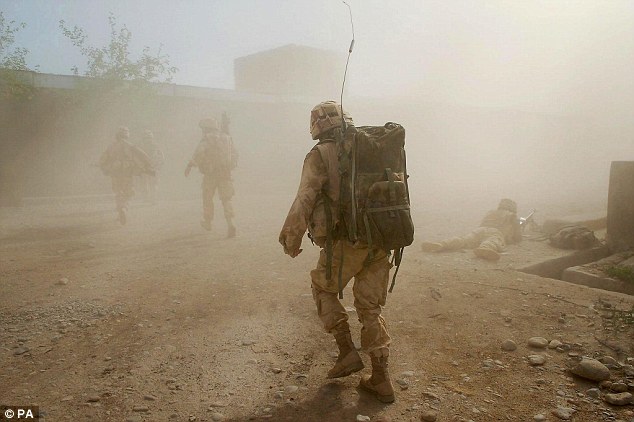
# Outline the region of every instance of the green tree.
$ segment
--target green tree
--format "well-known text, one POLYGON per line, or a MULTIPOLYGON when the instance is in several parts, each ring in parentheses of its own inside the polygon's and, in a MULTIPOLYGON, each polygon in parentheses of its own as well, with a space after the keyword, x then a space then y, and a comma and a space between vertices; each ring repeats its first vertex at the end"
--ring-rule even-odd
POLYGON ((15 37, 18 32, 26 27, 26 23, 17 23, 14 21, 7 21, 2 11, 0 11, 0 83, 5 87, 1 91, 6 95, 17 97, 32 98, 34 88, 22 78, 18 71, 28 71, 32 70, 26 65, 26 56, 30 53, 28 49, 21 47, 15 47, 15 37))
MULTIPOLYGON (((87 59, 86 68, 83 75, 100 81, 110 88, 133 87, 147 87, 152 82, 171 82, 172 76, 179 70, 175 67, 170 65, 169 56, 161 51, 162 44, 154 54, 150 48, 145 45, 140 56, 136 60, 131 58, 130 43, 133 35, 125 25, 119 26, 114 15, 110 14, 108 18, 110 29, 110 41, 106 46, 96 47, 89 44, 87 35, 83 29, 77 26, 69 28, 64 20, 59 21, 59 26, 63 33, 81 53, 87 59)), ((70 68, 76 76, 80 74, 78 66, 70 68)))
POLYGON ((26 27, 25 23, 16 24, 15 20, 7 22, 2 11, 0 11, 0 67, 4 69, 17 70, 30 70, 26 64, 26 57, 29 52, 27 48, 13 47, 15 40, 15 35, 22 29, 26 27))

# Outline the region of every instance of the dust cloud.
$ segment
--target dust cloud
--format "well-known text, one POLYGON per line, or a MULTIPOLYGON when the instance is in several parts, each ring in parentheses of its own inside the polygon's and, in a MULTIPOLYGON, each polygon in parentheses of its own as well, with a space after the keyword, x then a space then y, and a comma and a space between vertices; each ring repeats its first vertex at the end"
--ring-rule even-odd
MULTIPOLYGON (((45 2, 50 15, 63 11, 78 19, 85 6, 100 11, 108 4, 146 45, 160 41, 180 71, 173 84, 156 84, 158 96, 84 91, 78 77, 53 75, 43 63, 32 98, 0 97, 0 298, 0 342, 0 397, 18 405, 35 401, 51 420, 251 420, 255 419, 324 421, 377 420, 421 419, 422 400, 450 418, 483 417, 487 420, 538 420, 536 412, 551 413, 554 403, 582 409, 588 420, 631 419, 631 406, 605 408, 601 401, 584 397, 590 384, 561 376, 570 356, 616 356, 626 364, 611 365, 614 381, 634 360, 631 319, 621 335, 607 327, 603 314, 634 306, 631 296, 585 288, 512 270, 565 254, 540 241, 511 245, 499 262, 485 262, 465 253, 424 254, 419 242, 465 234, 504 197, 515 199, 521 216, 537 208, 536 221, 573 215, 606 215, 610 162, 634 159, 634 1, 591 1, 351 0, 356 36, 342 101, 357 126, 397 122, 404 125, 412 212, 416 233, 384 312, 392 336, 391 367, 399 379, 396 404, 381 407, 356 390, 357 375, 326 384, 323 370, 332 363, 333 338, 321 331, 311 292, 309 272, 320 252, 304 238, 302 254, 292 261, 283 254, 277 236, 297 189, 304 158, 314 144, 309 133, 309 110, 323 100, 340 100, 351 21, 342 3, 305 1, 151 2, 45 2), (229 239, 217 195, 212 230, 202 230, 201 176, 196 169, 187 178, 183 173, 201 137, 200 119, 229 115, 231 135, 240 159, 233 175, 236 237, 229 239), (282 90, 265 93, 234 89, 232 60, 290 44, 307 45, 317 52, 307 62, 320 61, 319 49, 336 51, 333 66, 310 78, 337 82, 321 93, 282 90), (96 165, 120 126, 128 126, 131 142, 138 145, 148 129, 166 159, 158 174, 157 202, 151 203, 138 193, 132 200, 126 226, 118 224, 110 180, 96 165), (556 339, 562 350, 549 350, 546 366, 537 370, 525 363, 526 340, 537 335, 556 339), (520 347, 514 355, 499 348, 503 341, 512 338, 520 347)), ((312 83, 290 55, 266 72, 257 67, 255 82, 289 80, 289 87, 312 83)), ((52 64, 67 56, 58 39, 52 64)), ((8 10, 41 4, 15 1, 8 10)), ((343 302, 349 311, 354 304, 349 288, 343 302)), ((36 37, 34 52, 43 50, 44 41, 36 37)), ((355 340, 361 325, 351 316, 355 340)), ((48 28, 43 15, 38 29, 48 28)))
MULTIPOLYGON (((461 201, 473 208, 484 209, 504 195, 517 199, 522 212, 554 202, 574 204, 569 212, 604 209, 610 160, 632 160, 634 137, 634 81, 634 28, 631 2, 491 2, 484 4, 465 1, 420 3, 405 0, 388 15, 382 1, 352 5, 356 27, 356 44, 351 60, 343 103, 359 125, 397 121, 405 126, 414 208, 462 208, 461 201)), ((152 130, 167 159, 159 180, 163 199, 197 197, 196 181, 182 178, 182 171, 199 138, 197 120, 227 111, 232 116, 232 133, 242 161, 236 174, 238 191, 294 191, 302 158, 311 146, 307 128, 308 113, 313 104, 324 99, 340 99, 337 86, 319 98, 248 100, 184 99, 164 97, 154 101, 100 103, 97 98, 83 104, 50 92, 28 103, 11 104, 3 100, 3 124, 6 133, 3 184, 17 184, 22 197, 106 194, 109 190, 108 181, 93 165, 119 125, 130 126, 133 143, 146 128, 152 130)), ((314 41, 317 46, 346 51, 350 18, 342 4, 319 5, 320 15, 330 18, 330 32, 318 31, 322 41, 314 41)), ((331 70, 343 78, 343 58, 338 68, 331 70)), ((280 13, 298 13, 296 5, 280 13)), ((188 67, 183 70, 186 75, 196 70, 188 67)), ((260 74, 262 80, 275 75, 260 74)))

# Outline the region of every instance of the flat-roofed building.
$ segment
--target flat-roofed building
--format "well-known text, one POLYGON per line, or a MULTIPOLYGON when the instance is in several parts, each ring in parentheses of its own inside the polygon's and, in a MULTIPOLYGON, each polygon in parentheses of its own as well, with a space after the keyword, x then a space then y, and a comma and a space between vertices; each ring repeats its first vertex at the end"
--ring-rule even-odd
POLYGON ((345 56, 336 52, 305 46, 290 44, 281 47, 237 58, 234 62, 235 90, 240 91, 265 94, 288 95, 317 96, 325 98, 332 98, 337 97, 340 91, 345 63, 345 56))

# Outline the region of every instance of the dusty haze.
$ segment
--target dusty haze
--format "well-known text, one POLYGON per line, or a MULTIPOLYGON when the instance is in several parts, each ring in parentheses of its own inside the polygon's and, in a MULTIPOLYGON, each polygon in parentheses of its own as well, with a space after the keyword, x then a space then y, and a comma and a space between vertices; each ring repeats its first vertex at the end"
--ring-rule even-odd
MULTIPOLYGON (((521 216, 537 208, 536 219, 606 214, 610 162, 634 159, 634 1, 415 1, 351 0, 356 44, 350 60, 342 104, 359 126, 398 122, 405 127, 412 214, 416 229, 414 245, 407 249, 397 285, 383 310, 393 339, 390 357, 398 402, 385 407, 357 390, 358 374, 336 381, 324 379, 336 349, 331 336, 322 332, 312 299, 309 274, 320 252, 304 238, 304 252, 293 261, 283 254, 277 236, 297 189, 304 157, 314 144, 309 133, 309 110, 321 100, 340 100, 340 83, 317 96, 299 92, 254 93, 234 90, 234 59, 291 44, 335 51, 340 59, 331 70, 342 81, 351 31, 348 9, 340 1, 211 1, 204 0, 0 1, 5 17, 28 24, 15 41, 30 50, 28 60, 49 83, 28 99, 0 96, 0 297, 7 299, 0 303, 0 404, 38 404, 48 420, 151 421, 268 420, 348 422, 367 414, 373 422, 420 421, 422 409, 438 411, 440 420, 523 421, 570 406, 579 421, 628 420, 634 416, 632 405, 610 406, 585 394, 598 384, 574 378, 563 369, 575 356, 612 357, 622 363, 634 362, 633 325, 614 326, 614 312, 634 309, 633 297, 517 272, 517 268, 568 254, 543 242, 526 241, 510 246, 498 262, 486 262, 466 253, 424 254, 419 242, 466 234, 504 197, 515 199, 521 216), (134 54, 145 45, 162 47, 178 70, 173 83, 157 86, 159 95, 145 97, 51 88, 75 64, 82 72, 83 60, 56 28, 59 20, 84 27, 92 44, 108 43, 108 11, 132 31, 134 54), (187 179, 182 173, 201 137, 198 121, 225 113, 231 117, 230 132, 240 157, 234 174, 237 237, 229 240, 218 197, 213 230, 201 229, 201 177, 195 168, 187 179), (159 173, 157 202, 132 199, 126 226, 117 221, 110 181, 95 165, 121 125, 130 127, 130 141, 139 144, 144 130, 151 129, 166 161, 159 173), (535 335, 562 342, 570 353, 532 350, 525 341, 535 335), (542 352, 548 359, 543 367, 528 366, 526 356, 542 352), (518 344, 517 352, 503 352, 499 345, 510 338, 518 344)), ((356 342, 360 327, 353 314, 352 289, 346 289, 345 300, 356 342)), ((612 377, 632 386, 632 376, 612 369, 612 377)), ((279 76, 261 73, 262 80, 279 76)), ((280 73, 291 64, 280 62, 280 73)))
MULTIPOLYGON (((406 127, 413 190, 421 189, 420 206, 431 206, 445 195, 464 196, 477 189, 478 195, 516 197, 522 208, 533 208, 541 195, 582 198, 591 192, 593 204, 604 202, 609 161, 632 159, 634 138, 634 26, 634 7, 630 1, 597 2, 589 1, 534 2, 406 1, 402 2, 352 1, 356 43, 350 63, 344 104, 358 124, 379 124, 397 120, 406 127), (422 200, 426 189, 433 193, 435 201, 422 200)), ((82 64, 82 59, 57 29, 57 19, 84 26, 94 45, 108 41, 106 14, 112 12, 133 32, 134 46, 161 44, 179 70, 174 83, 232 89, 232 62, 234 58, 288 43, 303 44, 345 53, 351 36, 349 11, 341 2, 269 2, 265 8, 259 2, 206 3, 138 2, 133 8, 126 2, 72 2, 56 4, 35 1, 3 4, 8 19, 22 20, 28 24, 15 41, 30 49, 29 61, 43 72, 66 73, 72 64, 82 64)), ((76 171, 81 171, 80 193, 107 192, 107 184, 95 168, 88 170, 85 165, 95 161, 118 125, 129 125, 137 138, 145 127, 153 128, 168 157, 162 180, 163 195, 195 193, 191 180, 183 180, 180 169, 197 143, 196 120, 228 108, 233 118, 233 136, 244 159, 237 174, 238 186, 249 186, 250 175, 265 171, 267 183, 293 191, 303 154, 312 146, 307 133, 308 110, 319 100, 340 98, 339 87, 318 97, 288 104, 286 116, 263 107, 191 101, 174 113, 150 103, 131 116, 101 108, 94 117, 75 108, 48 120, 43 109, 36 112, 37 128, 18 129, 16 144, 35 144, 26 151, 18 145, 10 149, 27 161, 24 167, 46 168, 45 186, 25 188, 24 196, 39 196, 44 191, 70 193, 63 185, 69 180, 78 183, 76 171), (283 165, 286 174, 266 171, 283 165), (280 146, 289 153, 279 155, 280 146)), ((11 111, 25 117, 29 105, 6 105, 11 111)), ((333 72, 343 77, 343 61, 333 72)))

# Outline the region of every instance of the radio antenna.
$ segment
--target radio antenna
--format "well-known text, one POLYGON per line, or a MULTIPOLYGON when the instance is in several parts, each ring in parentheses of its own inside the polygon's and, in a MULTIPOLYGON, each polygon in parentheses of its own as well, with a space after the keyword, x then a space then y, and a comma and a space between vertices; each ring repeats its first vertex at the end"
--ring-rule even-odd
POLYGON ((340 98, 340 102, 342 117, 342 135, 346 130, 346 123, 343 114, 343 96, 345 85, 347 73, 348 66, 351 53, 352 53, 355 41, 354 29, 354 25, 352 15, 351 7, 346 1, 342 0, 342 2, 348 7, 349 11, 350 21, 351 25, 352 39, 349 47, 344 74, 340 98))

